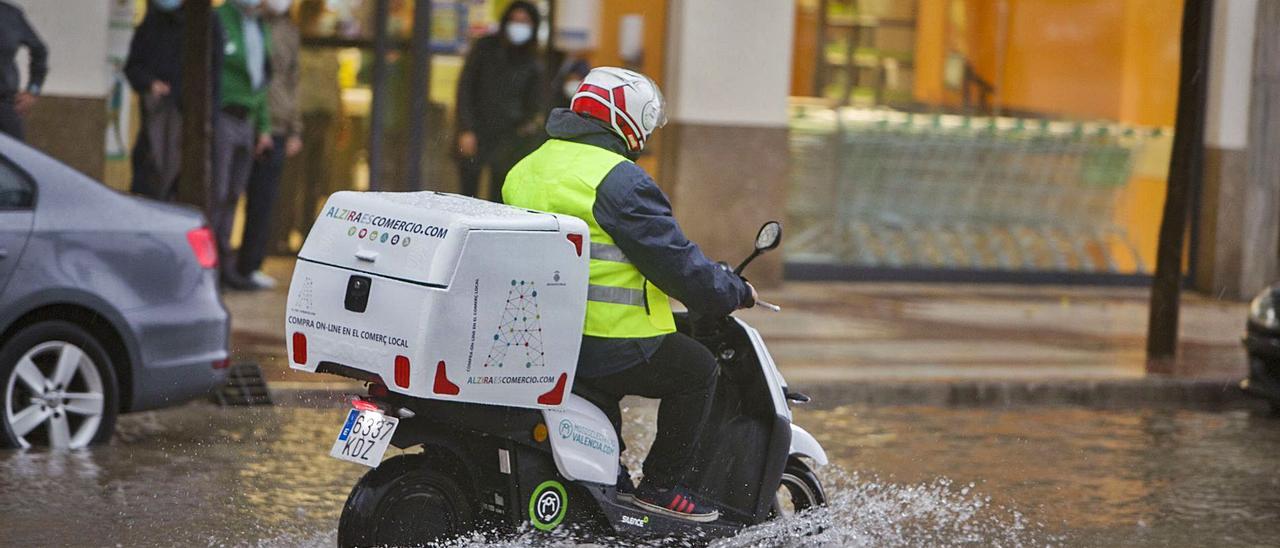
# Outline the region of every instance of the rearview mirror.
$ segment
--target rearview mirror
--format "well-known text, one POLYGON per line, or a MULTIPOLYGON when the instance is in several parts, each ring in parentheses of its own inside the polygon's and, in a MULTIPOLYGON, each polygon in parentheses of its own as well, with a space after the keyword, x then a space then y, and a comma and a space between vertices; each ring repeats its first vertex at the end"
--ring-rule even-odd
POLYGON ((755 248, 757 252, 762 252, 771 250, 775 248, 780 244, 782 236, 782 228, 780 223, 776 221, 769 221, 760 228, 755 241, 755 248))

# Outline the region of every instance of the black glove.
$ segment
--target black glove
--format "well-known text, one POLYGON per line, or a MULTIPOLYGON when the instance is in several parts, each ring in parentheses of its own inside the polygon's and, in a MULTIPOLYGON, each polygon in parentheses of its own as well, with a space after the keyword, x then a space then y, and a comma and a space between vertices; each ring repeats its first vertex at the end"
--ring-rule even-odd
POLYGON ((748 290, 748 295, 743 301, 741 305, 742 308, 745 309, 753 308, 756 304, 756 300, 754 296, 755 292, 753 288, 745 277, 742 278, 744 284, 747 284, 748 290))
POLYGON ((715 264, 727 272, 736 276, 746 284, 748 284, 748 295, 740 304, 740 309, 748 309, 754 307, 756 303, 754 297, 752 296, 753 292, 748 279, 744 276, 734 273, 732 268, 725 262, 722 261, 715 264))

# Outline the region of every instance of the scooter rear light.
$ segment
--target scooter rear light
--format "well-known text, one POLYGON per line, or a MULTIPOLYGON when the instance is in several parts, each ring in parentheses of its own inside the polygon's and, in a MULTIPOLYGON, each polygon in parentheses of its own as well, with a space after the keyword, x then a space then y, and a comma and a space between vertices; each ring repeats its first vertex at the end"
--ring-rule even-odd
POLYGON ((369 395, 376 398, 384 398, 389 397, 390 393, 387 387, 379 382, 380 383, 371 383, 369 386, 369 395))
POLYGON ((300 332, 295 332, 292 336, 293 349, 292 347, 292 357, 295 364, 304 365, 307 363, 307 340, 305 335, 300 332))
POLYGON ((575 234, 571 233, 566 235, 566 237, 575 247, 576 252, 579 257, 582 256, 583 240, 583 235, 579 234, 575 234))
POLYGON ((436 373, 434 379, 433 392, 437 394, 448 395, 458 395, 461 389, 447 378, 446 365, 444 361, 439 361, 437 367, 436 373))
POLYGON ((223 358, 225 359, 214 361, 212 364, 212 369, 216 370, 220 370, 228 368, 230 364, 230 358, 223 358))
POLYGON ((351 402, 353 407, 358 410, 361 411, 382 412, 382 410, 374 403, 359 397, 354 397, 351 402))
POLYGON ((410 382, 410 362, 408 358, 404 356, 396 356, 394 364, 394 383, 401 388, 409 388, 410 382))
POLYGON ((551 390, 537 398, 537 403, 544 405, 559 405, 563 400, 565 388, 566 388, 567 374, 562 372, 556 384, 551 390))
POLYGON ((207 227, 200 227, 187 232, 186 236, 189 244, 200 266, 205 269, 212 269, 217 267, 218 263, 218 256, 212 231, 207 227))

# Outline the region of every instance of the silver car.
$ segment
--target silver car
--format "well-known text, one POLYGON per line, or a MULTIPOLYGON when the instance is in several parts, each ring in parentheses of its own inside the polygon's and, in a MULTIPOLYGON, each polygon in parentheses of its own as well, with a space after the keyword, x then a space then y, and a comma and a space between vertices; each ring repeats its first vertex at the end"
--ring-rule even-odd
POLYGON ((224 378, 228 357, 229 318, 218 294, 215 245, 201 214, 194 209, 132 197, 115 191, 10 138, 0 135, 0 391, 0 447, 50 446, 76 449, 110 438, 117 414, 176 404, 204 394, 224 378))

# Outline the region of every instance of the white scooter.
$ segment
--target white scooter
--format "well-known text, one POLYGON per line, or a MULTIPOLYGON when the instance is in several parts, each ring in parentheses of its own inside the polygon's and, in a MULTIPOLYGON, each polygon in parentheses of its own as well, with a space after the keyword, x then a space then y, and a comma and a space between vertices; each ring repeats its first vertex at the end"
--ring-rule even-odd
MULTIPOLYGON (((789 401, 804 402, 807 396, 790 392, 757 330, 733 316, 699 321, 696 328, 685 314, 677 314, 677 328, 707 346, 720 362, 720 377, 696 468, 704 473, 690 488, 721 511, 718 521, 701 523, 655 514, 618 500, 619 442, 603 411, 576 393, 558 394, 541 409, 416 397, 404 393, 411 381, 400 382, 399 367, 392 387, 375 368, 306 358, 306 330, 292 337, 289 350, 298 369, 342 375, 369 382, 369 395, 356 399, 330 455, 375 466, 356 483, 341 513, 337 540, 341 546, 418 545, 482 531, 553 530, 567 528, 616 536, 685 536, 707 539, 732 535, 742 528, 825 503, 825 493, 810 464, 826 465, 827 455, 813 436, 792 423, 789 401), (417 451, 380 460, 387 445, 417 451)), ((757 234, 754 253, 736 269, 740 273, 753 258, 780 245, 781 225, 770 221, 757 234)), ((350 312, 352 299, 368 301, 368 287, 382 282, 353 274, 344 299, 350 312)), ((316 283, 295 273, 294 285, 303 284, 308 292, 290 298, 291 319, 297 302, 313 298, 316 283)), ((438 395, 442 383, 459 393, 441 361, 433 383, 438 395)), ((289 320, 291 331, 304 322, 289 320)))

